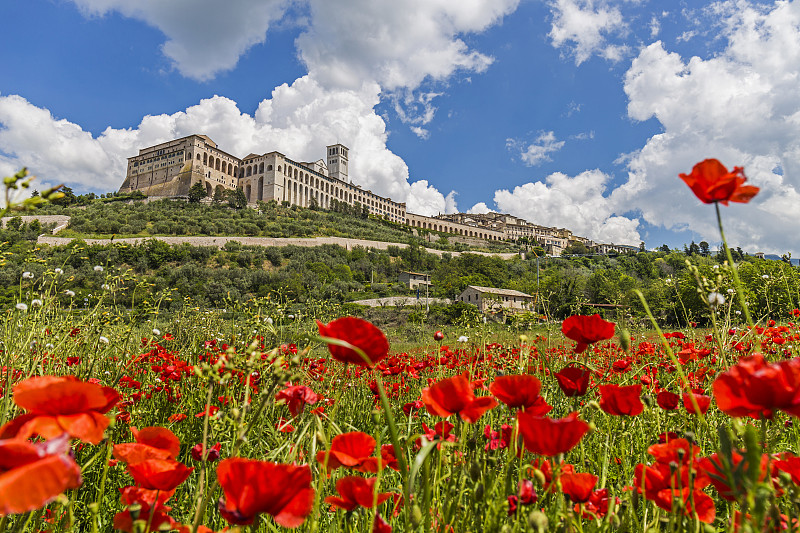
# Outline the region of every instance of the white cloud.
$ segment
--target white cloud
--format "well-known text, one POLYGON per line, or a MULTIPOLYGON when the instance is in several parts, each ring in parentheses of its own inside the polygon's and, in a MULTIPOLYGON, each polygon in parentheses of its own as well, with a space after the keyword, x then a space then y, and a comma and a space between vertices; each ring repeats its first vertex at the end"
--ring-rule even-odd
POLYGON ((458 193, 455 191, 451 191, 445 198, 445 213, 448 214, 454 213, 458 213, 458 209, 457 204, 456 197, 458 193))
POLYGON ((139 148, 193 133, 205 133, 233 155, 278 150, 300 160, 317 160, 328 143, 339 141, 351 147, 351 178, 364 187, 407 204, 410 210, 423 214, 434 214, 456 208, 454 193, 446 197, 424 180, 411 183, 405 162, 386 148, 386 122, 373 111, 382 97, 396 98, 401 119, 419 136, 425 138, 436 108, 432 103, 439 91, 417 91, 421 84, 444 84, 455 72, 484 72, 493 59, 471 48, 460 38, 464 34, 482 31, 516 9, 519 0, 414 0, 390 1, 357 0, 345 6, 326 0, 242 0, 234 3, 205 0, 143 0, 135 3, 122 0, 71 0, 88 16, 103 16, 113 11, 142 21, 161 30, 167 39, 161 49, 183 75, 203 81, 234 67, 239 57, 252 46, 265 40, 266 32, 293 6, 309 15, 296 42, 299 55, 308 67, 309 74, 273 90, 271 97, 262 101, 253 115, 241 112, 235 101, 217 96, 203 100, 182 112, 144 117, 137 128, 120 130, 109 128, 95 138, 76 124, 57 117, 17 96, 0 96, 0 147, 0 170, 26 164, 48 180, 63 181, 80 191, 117 189, 123 178, 127 157, 135 154, 139 148))
POLYGON ((607 41, 609 36, 625 31, 626 26, 619 8, 609 6, 603 0, 555 0, 550 3, 553 14, 553 20, 549 36, 552 41, 553 46, 557 48, 568 47, 574 56, 577 66, 596 54, 611 61, 620 61, 627 52, 627 46, 611 44, 607 41))
POLYGON ((484 214, 488 213, 492 211, 485 202, 479 202, 469 209, 466 213, 473 214, 484 214))
POLYGON ((690 228, 711 243, 719 240, 712 207, 701 204, 677 177, 680 172, 689 172, 695 163, 709 157, 717 158, 728 166, 743 166, 752 183, 762 188, 760 194, 746 206, 734 204, 722 211, 730 244, 746 249, 779 252, 800 248, 800 225, 796 209, 800 201, 800 76, 800 2, 779 1, 768 8, 740 0, 715 4, 722 23, 721 36, 727 40, 727 48, 716 56, 706 59, 695 57, 687 59, 667 51, 660 41, 641 49, 626 75, 624 87, 629 99, 628 113, 635 121, 656 118, 665 130, 647 141, 645 146, 631 157, 629 180, 611 194, 615 206, 638 207, 647 222, 675 229, 690 228))
POLYGON ((494 201, 501 212, 507 212, 540 225, 564 227, 572 230, 575 234, 588 237, 601 242, 621 244, 639 244, 640 238, 637 228, 640 221, 616 215, 613 199, 605 195, 609 176, 598 170, 589 170, 572 177, 559 173, 550 174, 543 182, 534 182, 515 187, 513 191, 503 190, 496 191, 494 201))
POLYGON ((507 139, 506 146, 510 148, 520 149, 522 160, 529 166, 535 166, 546 161, 551 161, 550 154, 558 151, 564 146, 565 142, 557 140, 553 131, 547 131, 539 134, 535 141, 527 146, 520 147, 521 142, 511 139, 507 139))
POLYGON ((221 2, 217 0, 106 0, 72 0, 86 16, 102 16, 112 11, 117 11, 125 16, 143 21, 164 33, 168 40, 162 45, 162 51, 183 75, 198 80, 209 80, 218 73, 234 68, 240 56, 254 45, 264 42, 268 30, 273 23, 281 19, 290 0, 238 0, 234 2, 221 2))

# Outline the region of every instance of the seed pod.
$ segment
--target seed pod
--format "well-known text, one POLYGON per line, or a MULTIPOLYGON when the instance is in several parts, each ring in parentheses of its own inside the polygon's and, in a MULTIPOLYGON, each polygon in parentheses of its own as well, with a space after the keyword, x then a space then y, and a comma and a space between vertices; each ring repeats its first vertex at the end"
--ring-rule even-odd
POLYGON ((529 527, 538 533, 542 533, 548 531, 549 527, 549 520, 546 514, 540 511, 536 510, 529 514, 527 519, 529 527))

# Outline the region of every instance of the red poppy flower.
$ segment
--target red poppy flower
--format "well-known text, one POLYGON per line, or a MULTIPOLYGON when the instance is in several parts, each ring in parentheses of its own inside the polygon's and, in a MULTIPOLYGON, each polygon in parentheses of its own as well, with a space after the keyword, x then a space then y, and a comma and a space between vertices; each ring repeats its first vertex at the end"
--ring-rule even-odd
POLYGON ((436 331, 434 334, 434 340, 438 341, 442 341, 444 339, 444 335, 442 331, 436 331))
POLYGON ((337 481, 336 485, 336 489, 340 496, 330 496, 325 498, 324 502, 330 505, 334 508, 338 508, 348 511, 353 511, 356 507, 361 506, 367 508, 371 508, 383 503, 391 497, 391 493, 375 493, 375 484, 378 478, 364 478, 356 476, 348 476, 337 481))
POLYGON ((14 402, 27 412, 6 423, 0 430, 0 438, 18 437, 24 439, 37 434, 49 440, 66 432, 72 437, 93 444, 99 444, 103 437, 103 433, 111 420, 104 415, 121 399, 119 393, 112 388, 88 382, 83 382, 72 376, 41 376, 29 378, 19 383, 13 388, 14 402))
MULTIPOLYGON (((217 442, 216 444, 208 448, 205 459, 206 461, 213 462, 218 460, 220 456, 221 448, 221 443, 217 442)), ((192 458, 196 461, 202 461, 204 453, 204 447, 202 443, 197 443, 191 450, 191 454, 192 458)))
POLYGON ((334 338, 346 342, 364 352, 368 362, 357 352, 351 348, 332 344, 327 344, 333 358, 345 363, 351 363, 361 366, 372 367, 388 355, 389 343, 384 334, 380 329, 369 322, 356 317, 343 317, 333 321, 326 325, 317 321, 320 336, 334 338))
POLYGON ((497 403, 491 396, 475 397, 469 381, 465 375, 458 375, 442 380, 422 390, 422 401, 431 415, 446 417, 456 413, 466 422, 473 423, 479 419, 486 411, 495 407, 497 403))
POLYGON ((510 408, 522 408, 527 411, 530 407, 538 406, 537 412, 540 416, 545 414, 553 408, 545 403, 540 395, 541 383, 539 379, 533 376, 527 375, 514 375, 510 376, 499 376, 488 386, 491 393, 510 408), (543 412, 544 406, 550 407, 543 412))
POLYGON ((319 400, 319 396, 310 388, 306 386, 298 385, 296 386, 289 386, 276 394, 275 398, 277 402, 281 402, 287 404, 292 417, 302 413, 306 404, 313 405, 319 400))
POLYGON ((599 478, 589 473, 573 473, 569 474, 562 474, 559 479, 561 484, 562 490, 570 499, 573 503, 583 503, 589 500, 596 484, 599 478))
POLYGON ((392 529, 388 522, 381 517, 380 514, 376 514, 373 522, 372 533, 391 533, 392 529))
POLYGON ((590 429, 588 424, 578 418, 578 413, 574 412, 562 419, 554 419, 546 417, 536 417, 520 411, 517 416, 519 427, 519 432, 522 438, 525 449, 538 455, 554 456, 568 451, 573 448, 590 429))
POLYGON ((700 414, 705 414, 709 409, 711 401, 711 397, 706 395, 691 393, 683 393, 682 399, 684 407, 689 414, 698 414, 698 408, 700 414), (697 405, 696 409, 692 400, 692 396, 697 405))
POLYGON ((578 343, 575 349, 575 353, 582 353, 589 345, 599 341, 609 339, 614 336, 615 324, 602 319, 598 313, 592 316, 574 315, 569 317, 562 322, 562 333, 568 338, 578 343))
POLYGON ((138 463, 128 465, 128 471, 138 485, 143 488, 152 490, 169 491, 173 490, 179 485, 185 481, 194 469, 187 467, 181 463, 173 460, 149 459, 138 463))
POLYGON ((760 353, 740 359, 738 363, 716 377, 712 387, 714 397, 720 410, 732 417, 749 416, 755 418, 765 417, 772 418, 774 410, 782 410, 793 416, 800 416, 800 358, 768 364, 760 353))
POLYGON ((564 367, 560 372, 554 374, 558 382, 559 386, 566 396, 570 397, 581 396, 585 395, 588 389, 591 377, 591 372, 583 367, 573 366, 564 367))
POLYGON ((295 528, 301 525, 312 510, 315 492, 311 485, 311 471, 308 465, 279 464, 236 457, 223 460, 217 468, 217 478, 225 496, 219 500, 219 510, 224 519, 234 525, 250 525, 258 514, 269 513, 280 526, 291 528, 295 528))
POLYGON ((606 412, 613 415, 618 416, 624 415, 629 416, 638 416, 643 410, 644 406, 640 399, 641 391, 641 384, 626 386, 621 386, 613 384, 599 386, 599 391, 601 396, 600 407, 606 412))
POLYGON ((320 464, 327 465, 327 470, 331 471, 343 466, 366 472, 377 472, 377 458, 372 457, 376 447, 376 440, 371 436, 362 432, 350 432, 335 436, 331 442, 330 451, 318 451, 316 458, 320 464))
POLYGON ((667 410, 673 410, 677 408, 681 400, 681 398, 678 394, 667 391, 662 391, 658 393, 658 394, 656 399, 657 403, 662 409, 667 410))
POLYGON ((17 514, 41 508, 67 490, 77 488, 82 482, 80 468, 68 454, 70 449, 68 438, 53 439, 45 443, 36 444, 20 439, 12 439, 0 440, 0 515, 17 514))
POLYGON ((747 203, 759 192, 759 188, 743 184, 747 181, 742 167, 735 167, 731 173, 717 159, 707 159, 693 166, 691 174, 679 174, 680 178, 686 183, 701 201, 708 204, 720 201, 724 206, 730 202, 747 203))
MULTIPOLYGON (((719 493, 721 497, 728 501, 735 501, 747 493, 743 486, 733 487, 730 486, 729 481, 724 472, 722 457, 715 453, 710 456, 699 460, 698 464, 698 468, 703 470, 719 493)), ((742 454, 732 450, 730 460, 731 460, 730 471, 738 470, 744 474, 741 476, 735 475, 734 480, 742 480, 750 477, 748 472, 751 468, 750 464, 742 454)), ((759 481, 765 480, 767 476, 770 456, 766 454, 762 454, 759 466, 760 470, 759 481)), ((780 461, 776 461, 772 464, 779 469, 783 469, 779 465, 780 461)))
POLYGON ((153 532, 173 529, 178 524, 166 514, 172 509, 164 504, 172 495, 173 491, 154 491, 131 486, 120 489, 122 504, 126 506, 125 510, 114 515, 114 529, 131 533, 141 530, 133 526, 135 521, 128 506, 136 505, 140 507, 137 514, 138 518, 145 517, 150 525, 149 532, 153 532))
POLYGON ((129 465, 139 463, 149 459, 174 460, 180 452, 180 441, 169 429, 161 427, 148 427, 141 430, 131 427, 136 443, 123 443, 114 445, 113 452, 115 458, 129 465))
MULTIPOLYGON (((610 498, 608 488, 603 489, 592 492, 588 500, 581 506, 575 504, 575 511, 576 513, 580 512, 581 516, 585 518, 593 518, 597 519, 605 517, 608 512, 610 498)), ((620 498, 615 497, 615 500, 618 506, 621 502, 620 498)))

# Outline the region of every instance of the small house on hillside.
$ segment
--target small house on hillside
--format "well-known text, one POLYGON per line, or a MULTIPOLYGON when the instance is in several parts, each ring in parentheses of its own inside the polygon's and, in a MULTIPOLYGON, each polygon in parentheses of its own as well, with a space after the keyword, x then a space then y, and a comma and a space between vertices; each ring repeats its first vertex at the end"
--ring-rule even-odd
POLYGON ((483 312, 504 309, 511 311, 524 311, 529 310, 535 297, 516 290, 476 286, 469 285, 458 297, 457 300, 463 302, 475 305, 483 312))
POLYGON ((428 274, 412 272, 404 272, 399 273, 399 282, 407 286, 412 290, 420 286, 424 289, 426 285, 431 286, 430 275, 428 274))

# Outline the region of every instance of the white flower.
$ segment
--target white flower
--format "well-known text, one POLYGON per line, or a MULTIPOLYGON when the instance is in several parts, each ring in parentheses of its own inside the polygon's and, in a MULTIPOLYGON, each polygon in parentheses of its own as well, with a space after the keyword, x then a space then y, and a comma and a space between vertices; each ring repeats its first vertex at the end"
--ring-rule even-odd
POLYGON ((74 292, 71 290, 65 290, 65 294, 66 296, 71 298, 75 296, 75 292, 74 292))
POLYGON ((762 278, 765 279, 765 280, 770 278, 771 277, 767 274, 762 275, 762 278))
POLYGON ((465 343, 468 342, 469 338, 466 336, 462 335, 456 340, 459 342, 465 343))
POLYGON ((23 271, 22 278, 25 279, 31 279, 34 277, 33 273, 29 272, 30 271, 25 271, 24 273, 23 271))
POLYGON ((54 345, 50 343, 47 343, 45 347, 45 348, 49 350, 54 348, 54 345))
POLYGON ((104 270, 103 266, 99 265, 97 265, 93 267, 94 271, 98 272, 102 272, 104 270))
POLYGON ((741 315, 741 311, 740 310, 736 310, 735 313, 737 315, 741 315))
POLYGON ((157 336, 161 335, 161 333, 159 329, 153 328, 152 333, 157 336))
POLYGON ((728 290, 727 288, 727 293, 730 294, 734 294, 734 289, 730 288, 728 290))
POLYGON ((109 340, 108 338, 104 336, 100 336, 99 339, 99 341, 105 344, 109 344, 109 340))
POLYGON ((712 307, 716 307, 725 304, 725 298, 722 294, 715 292, 711 292, 708 296, 708 302, 712 307))
POLYGON ((55 268, 54 270, 55 274, 61 275, 62 273, 63 275, 63 270, 60 268, 55 268))
POLYGON ((15 307, 17 308, 15 309, 22 311, 26 311, 28 310, 28 306, 24 303, 17 303, 15 307))
POLYGON ((672 279, 671 278, 667 278, 665 281, 666 284, 670 284, 672 283, 672 279))
POLYGON ((33 299, 31 302, 31 306, 34 307, 40 307, 43 305, 43 301, 40 299, 33 299))
POLYGON ((111 286, 107 284, 103 284, 102 286, 101 284, 101 289, 106 290, 110 290, 111 288, 111 286))
POLYGON ((292 314, 290 314, 286 316, 288 317, 286 318, 290 319, 294 319, 296 317, 292 314))
POLYGON ((273 319, 271 317, 267 317, 265 320, 266 323, 270 325, 274 324, 273 323, 273 319))

